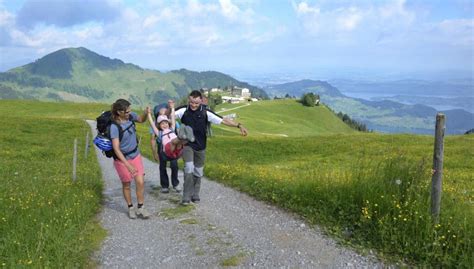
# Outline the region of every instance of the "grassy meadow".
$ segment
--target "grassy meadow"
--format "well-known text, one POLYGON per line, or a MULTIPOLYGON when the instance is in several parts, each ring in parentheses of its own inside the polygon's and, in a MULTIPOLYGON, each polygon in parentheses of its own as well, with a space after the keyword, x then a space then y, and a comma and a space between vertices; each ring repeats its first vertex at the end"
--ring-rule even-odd
MULTIPOLYGON (((247 193, 257 198, 297 213, 311 223, 322 225, 327 232, 363 252, 372 249, 377 251, 378 255, 392 262, 402 261, 410 266, 472 268, 474 259, 474 135, 446 136, 445 141, 443 184, 440 225, 433 225, 430 214, 430 189, 434 142, 434 137, 408 134, 397 134, 359 133, 350 129, 324 106, 310 108, 305 107, 293 100, 279 100, 254 103, 248 106, 240 104, 222 104, 215 109, 221 115, 237 113, 237 121, 243 123, 249 130, 249 137, 240 137, 238 129, 213 125, 214 136, 209 139, 206 157, 205 176, 247 193)), ((150 157, 147 129, 139 125, 142 135, 148 139, 141 145, 144 156, 150 157)))
MULTIPOLYGON (((237 119, 249 127, 250 135, 244 138, 238 136, 237 130, 226 128, 214 128, 216 135, 209 140, 205 174, 212 179, 246 192, 255 197, 275 204, 299 214, 311 223, 322 224, 325 230, 348 244, 364 249, 374 249, 391 261, 403 260, 406 264, 421 266, 471 268, 474 263, 474 149, 474 136, 446 136, 445 143, 443 189, 440 225, 432 225, 430 213, 430 187, 434 137, 429 136, 342 132, 339 126, 334 129, 317 130, 315 126, 313 135, 300 135, 312 126, 301 126, 302 122, 286 120, 278 126, 260 119, 255 123, 262 108, 275 109, 273 119, 279 119, 278 113, 299 117, 292 101, 280 101, 277 106, 265 104, 254 105, 231 111, 243 116, 237 119), (260 134, 286 132, 290 137, 279 137, 260 134)), ((325 114, 313 114, 313 124, 330 121, 325 114)), ((226 105, 225 110, 236 106, 226 105)))
POLYGON ((93 250, 97 248, 104 237, 105 232, 96 221, 95 217, 100 207, 102 185, 100 169, 94 152, 90 152, 86 160, 84 154, 85 136, 90 127, 81 119, 90 117, 102 109, 104 105, 43 103, 32 101, 20 101, 0 100, 0 123, 3 127, 0 132, 0 177, 2 181, 0 187, 0 267, 5 268, 31 267, 40 268, 81 268, 93 266, 89 258, 93 250), (73 139, 78 137, 78 155, 77 180, 72 182, 73 139))
MULTIPOLYGON (((359 133, 350 129, 324 106, 308 108, 292 100, 255 102, 248 106, 226 104, 215 108, 222 115, 237 113, 237 119, 249 129, 249 137, 241 137, 237 128, 213 126, 214 137, 209 138, 205 174, 210 178, 296 213, 311 223, 320 224, 327 232, 362 251, 373 249, 381 256, 393 261, 402 260, 409 265, 424 267, 457 267, 472 268, 474 251, 474 136, 447 136, 445 140, 445 156, 440 225, 433 225, 430 216, 430 185, 434 137, 429 136, 359 133)), ((2 235, 0 247, 0 263, 4 268, 31 265, 38 267, 90 267, 88 257, 105 233, 93 220, 100 205, 102 183, 95 155, 91 154, 86 161, 83 156, 84 140, 88 127, 81 119, 94 119, 101 111, 109 109, 109 105, 61 103, 43 103, 31 101, 3 101, 0 105, 3 116, 0 121, 4 127, 0 133, 0 175, 4 182, 0 187, 0 231, 2 235), (73 137, 79 137, 78 181, 71 182, 73 137)), ((148 124, 137 124, 142 154, 151 159, 148 124)), ((142 108, 132 107, 138 112, 142 108)))

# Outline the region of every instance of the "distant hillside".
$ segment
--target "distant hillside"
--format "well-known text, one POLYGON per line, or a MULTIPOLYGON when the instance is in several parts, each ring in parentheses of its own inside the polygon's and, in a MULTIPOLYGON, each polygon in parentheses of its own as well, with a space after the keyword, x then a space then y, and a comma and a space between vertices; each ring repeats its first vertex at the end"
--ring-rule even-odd
POLYGON ((266 91, 271 94, 275 96, 285 96, 287 93, 291 96, 301 97, 304 93, 311 92, 318 92, 319 94, 323 94, 336 97, 341 97, 343 96, 339 90, 328 83, 324 81, 304 80, 299 81, 269 86, 265 87, 266 91))
MULTIPOLYGON (((246 106, 242 104, 224 104, 217 106, 215 110, 222 116, 232 114, 236 114, 238 122, 244 122, 253 136, 260 135, 280 137, 298 137, 325 134, 332 134, 351 133, 356 132, 347 125, 325 106, 309 107, 304 106, 295 100, 289 99, 273 100, 253 102, 246 106)), ((229 128, 222 127, 224 134, 229 133, 229 128)), ((230 129, 234 134, 238 134, 238 129, 230 129)), ((213 125, 215 130, 221 127, 213 125)))
MULTIPOLYGON (((268 93, 280 95, 301 96, 302 93, 309 92, 318 93, 321 97, 321 101, 335 111, 347 114, 352 118, 366 124, 368 128, 378 131, 394 133, 409 133, 434 134, 434 123, 437 110, 428 106, 422 105, 408 105, 386 100, 378 101, 369 101, 361 99, 353 98, 341 94, 339 90, 326 82, 307 80, 275 85, 264 88, 268 93)), ((448 110, 440 112, 444 112, 447 118, 446 125, 446 134, 463 134, 474 126, 474 114, 468 112, 463 110, 448 110)))
POLYGON ((164 73, 153 70, 144 69, 132 64, 128 64, 118 59, 113 59, 100 55, 85 48, 67 48, 56 51, 41 58, 32 63, 16 68, 0 74, 0 99, 30 99, 81 102, 102 102, 109 103, 118 98, 125 98, 138 105, 162 102, 170 98, 176 99, 185 96, 192 90, 202 88, 222 87, 234 85, 249 88, 254 97, 268 98, 265 92, 258 88, 236 80, 230 76, 217 72, 196 72, 183 69, 164 73))
MULTIPOLYGON (((228 75, 219 72, 213 71, 196 72, 184 69, 176 70, 170 72, 184 76, 185 85, 192 89, 208 88, 212 88, 230 86, 238 86, 244 88, 248 88, 252 94, 253 97, 258 97, 268 99, 268 96, 265 91, 257 87, 244 82, 241 82, 228 75)), ((179 85, 175 85, 179 93, 179 85)))

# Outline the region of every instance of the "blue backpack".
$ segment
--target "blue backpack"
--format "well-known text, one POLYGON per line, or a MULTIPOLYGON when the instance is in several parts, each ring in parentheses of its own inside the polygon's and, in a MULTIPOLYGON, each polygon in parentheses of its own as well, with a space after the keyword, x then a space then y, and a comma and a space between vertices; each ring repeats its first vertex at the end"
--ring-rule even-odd
MULTIPOLYGON (((121 128, 120 124, 118 124, 113 120, 111 111, 105 111, 96 119, 97 125, 97 129, 98 133, 94 140, 94 144, 101 150, 103 151, 104 155, 108 158, 112 158, 117 159, 114 151, 112 147, 112 143, 110 137, 110 127, 112 124, 116 125, 119 131, 119 141, 121 141, 123 136, 124 132, 132 128, 134 132, 136 131, 135 127, 135 123, 132 121, 132 124, 124 130, 121 128)), ((126 156, 136 151, 138 147, 138 142, 136 147, 133 151, 122 153, 126 156)), ((132 117, 130 114, 130 120, 132 120, 132 117)))

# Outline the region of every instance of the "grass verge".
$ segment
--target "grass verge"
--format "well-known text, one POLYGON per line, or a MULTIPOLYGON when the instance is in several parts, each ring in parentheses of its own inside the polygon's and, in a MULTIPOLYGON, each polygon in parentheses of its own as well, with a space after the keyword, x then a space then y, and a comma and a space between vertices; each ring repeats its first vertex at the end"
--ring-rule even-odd
POLYGON ((445 143, 445 156, 441 222, 437 225, 432 224, 430 213, 430 191, 433 138, 427 136, 405 135, 356 134, 346 135, 317 136, 302 138, 254 138, 214 137, 208 144, 206 174, 212 178, 257 197, 298 213, 312 223, 322 224, 329 233, 336 235, 350 244, 376 250, 383 256, 421 266, 459 267, 468 268, 473 265, 474 221, 474 180, 474 136, 463 136, 447 137, 445 143))
POLYGON ((17 103, 2 101, 0 124, 3 128, 0 132, 1 149, 2 155, 0 159, 0 212, 2 212, 0 222, 0 265, 7 268, 15 268, 25 266, 32 266, 38 268, 58 268, 87 267, 91 266, 90 256, 105 236, 105 232, 96 221, 95 217, 100 207, 102 186, 101 175, 95 155, 92 151, 86 160, 84 156, 85 134, 89 127, 81 119, 69 119, 62 114, 57 118, 49 118, 40 114, 34 107, 37 103, 42 111, 44 104, 32 102, 24 115, 11 106, 17 103), (76 136, 79 141, 77 179, 74 183, 71 179, 72 170, 73 140, 76 136))

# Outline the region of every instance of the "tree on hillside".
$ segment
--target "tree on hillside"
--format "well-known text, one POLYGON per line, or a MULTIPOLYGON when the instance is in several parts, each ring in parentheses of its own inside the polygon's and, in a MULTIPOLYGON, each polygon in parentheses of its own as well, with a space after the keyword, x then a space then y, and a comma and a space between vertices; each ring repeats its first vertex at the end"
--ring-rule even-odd
POLYGON ((222 96, 219 94, 215 94, 217 93, 211 94, 209 91, 208 98, 208 104, 210 109, 213 110, 214 110, 216 106, 223 103, 222 96))
POLYGON ((315 106, 316 100, 316 96, 312 93, 305 93, 302 98, 301 101, 303 105, 312 107, 315 106))
POLYGON ((366 125, 350 118, 350 116, 344 113, 340 112, 339 111, 336 115, 345 123, 352 128, 356 130, 364 132, 368 132, 369 131, 366 126, 366 125))

